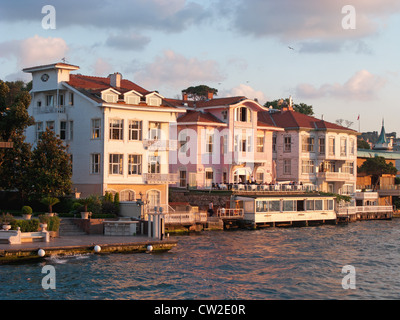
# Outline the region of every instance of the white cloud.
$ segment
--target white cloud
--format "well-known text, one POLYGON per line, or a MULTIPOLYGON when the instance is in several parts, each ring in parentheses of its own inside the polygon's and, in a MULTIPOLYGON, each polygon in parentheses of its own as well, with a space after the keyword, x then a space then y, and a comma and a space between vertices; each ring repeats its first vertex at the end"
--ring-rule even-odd
POLYGON ((250 86, 244 84, 240 84, 240 85, 229 90, 225 90, 218 93, 218 96, 225 97, 240 96, 244 96, 250 99, 257 99, 259 103, 263 105, 266 101, 267 103, 267 98, 263 92, 255 89, 250 86))
MULTIPOLYGON (((312 51, 328 52, 337 51, 342 45, 346 45, 346 49, 349 49, 348 42, 355 41, 377 34, 385 25, 386 20, 391 16, 400 13, 400 2, 396 0, 352 0, 350 4, 356 9, 356 28, 347 30, 342 28, 342 20, 348 15, 342 12, 342 8, 349 4, 347 0, 330 1, 310 0, 287 0, 283 1, 269 0, 238 0, 232 3, 233 8, 227 12, 233 28, 245 35, 252 35, 258 37, 272 37, 286 43, 295 44, 303 47, 303 52, 312 51)), ((226 12, 226 2, 221 0, 219 4, 220 12, 226 12)))
POLYGON ((113 69, 112 65, 108 62, 101 58, 98 58, 92 67, 93 71, 93 74, 97 76, 106 77, 110 74, 113 73, 113 69))
POLYGON ((59 61, 66 56, 69 49, 68 46, 64 40, 60 38, 50 38, 52 37, 44 38, 37 35, 33 37, 22 40, 16 40, 0 43, 0 58, 3 58, 12 60, 16 59, 17 69, 20 69, 37 65, 53 63, 59 61))
POLYGON ((159 86, 166 86, 174 88, 180 92, 183 89, 189 86, 203 84, 207 84, 207 82, 214 82, 223 80, 224 77, 219 70, 219 66, 215 60, 200 60, 196 58, 188 58, 171 50, 166 50, 161 56, 157 56, 153 62, 145 66, 135 73, 134 78, 137 83, 147 88, 156 88, 159 86))
POLYGON ((375 99, 380 89, 382 89, 386 83, 386 79, 380 76, 372 74, 366 70, 361 70, 356 73, 347 81, 343 84, 336 83, 332 84, 325 84, 317 88, 310 84, 305 83, 297 85, 296 92, 297 96, 304 98, 313 98, 332 97, 342 99, 348 99, 365 101, 368 100, 375 99))

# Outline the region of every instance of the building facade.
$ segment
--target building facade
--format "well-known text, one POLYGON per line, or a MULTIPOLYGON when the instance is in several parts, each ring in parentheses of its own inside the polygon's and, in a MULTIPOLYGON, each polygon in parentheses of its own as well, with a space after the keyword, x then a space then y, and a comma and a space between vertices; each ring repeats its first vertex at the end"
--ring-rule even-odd
POLYGON ((244 97, 214 98, 210 95, 207 100, 199 101, 188 101, 185 97, 181 100, 167 100, 176 107, 184 109, 188 112, 177 119, 177 128, 179 148, 175 154, 176 161, 170 165, 170 171, 179 174, 178 187, 209 188, 215 185, 223 185, 253 181, 260 183, 271 183, 274 179, 272 156, 272 137, 274 132, 283 131, 283 129, 276 126, 268 119, 259 119, 259 112, 268 110, 257 102, 244 97))
POLYGON ((148 91, 128 80, 122 79, 121 74, 116 73, 104 78, 72 74, 80 68, 63 62, 49 65, 27 68, 22 71, 32 74, 33 84, 31 93, 32 99, 29 112, 35 119, 35 125, 26 129, 26 141, 34 145, 46 128, 53 130, 68 147, 68 152, 71 156, 73 167, 72 181, 74 189, 84 197, 94 194, 103 195, 107 192, 120 193, 120 201, 132 201, 140 199, 146 202, 149 207, 168 205, 168 184, 176 181, 176 176, 169 174, 169 151, 176 147, 176 142, 169 139, 171 125, 175 124, 178 114, 186 112, 164 103, 164 97, 154 91, 148 91))
POLYGON ((274 133, 272 149, 273 149, 273 159, 276 164, 276 174, 278 182, 289 181, 299 184, 314 186, 320 191, 349 195, 355 193, 357 174, 357 132, 347 128, 294 111, 291 104, 279 110, 271 110, 263 115, 266 119, 268 116, 275 125, 284 129, 284 131, 274 133))

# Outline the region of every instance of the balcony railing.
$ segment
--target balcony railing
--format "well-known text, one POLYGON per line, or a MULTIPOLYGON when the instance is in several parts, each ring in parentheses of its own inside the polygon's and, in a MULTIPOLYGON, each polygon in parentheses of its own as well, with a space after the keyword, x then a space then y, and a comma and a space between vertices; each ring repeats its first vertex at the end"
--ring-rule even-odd
POLYGON ((46 106, 44 107, 36 107, 35 109, 35 113, 38 114, 55 113, 62 113, 62 114, 66 112, 66 107, 64 106, 46 106))
POLYGON ((170 174, 152 173, 144 173, 143 175, 144 181, 150 184, 167 183, 177 183, 179 179, 178 178, 178 174, 170 174))
POLYGON ((143 140, 143 146, 148 149, 151 150, 167 151, 170 150, 177 150, 178 141, 176 140, 156 140, 158 139, 151 140, 145 139, 147 140, 143 140))
POLYGON ((354 174, 352 174, 344 172, 318 172, 317 174, 317 178, 321 178, 326 180, 329 181, 345 181, 350 180, 355 177, 354 174))

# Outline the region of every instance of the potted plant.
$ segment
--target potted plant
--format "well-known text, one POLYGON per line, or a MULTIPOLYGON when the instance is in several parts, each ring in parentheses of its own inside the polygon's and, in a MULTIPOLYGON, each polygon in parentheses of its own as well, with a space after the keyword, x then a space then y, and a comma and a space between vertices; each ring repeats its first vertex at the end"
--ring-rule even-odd
POLYGON ((33 211, 31 207, 29 206, 23 206, 21 210, 22 215, 24 219, 29 220, 31 219, 32 213, 33 211))
POLYGON ((85 211, 81 212, 81 218, 84 219, 88 219, 90 215, 90 212, 88 212, 88 206, 91 202, 92 201, 90 197, 79 199, 79 203, 83 205, 85 211))
POLYGON ((41 200, 41 203, 47 205, 49 210, 50 211, 46 214, 49 216, 54 216, 54 214, 52 210, 52 207, 56 204, 60 202, 61 201, 57 198, 53 197, 48 196, 50 197, 46 197, 41 200))
POLYGON ((7 231, 11 229, 11 223, 13 219, 13 216, 11 214, 7 213, 8 214, 3 213, 1 218, 0 220, 2 225, 2 229, 7 231))

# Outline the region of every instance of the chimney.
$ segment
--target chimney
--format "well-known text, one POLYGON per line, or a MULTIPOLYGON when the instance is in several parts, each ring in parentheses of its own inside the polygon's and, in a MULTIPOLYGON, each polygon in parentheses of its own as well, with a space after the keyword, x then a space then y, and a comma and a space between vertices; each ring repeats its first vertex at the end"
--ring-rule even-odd
POLYGON ((211 91, 207 92, 207 100, 209 100, 213 99, 213 92, 209 92, 211 91))
POLYGON ((112 74, 108 77, 110 77, 110 85, 113 87, 120 87, 121 83, 122 76, 121 74, 117 72, 117 73, 112 74))
POLYGON ((188 99, 188 94, 184 91, 182 91, 182 100, 187 101, 188 99))

